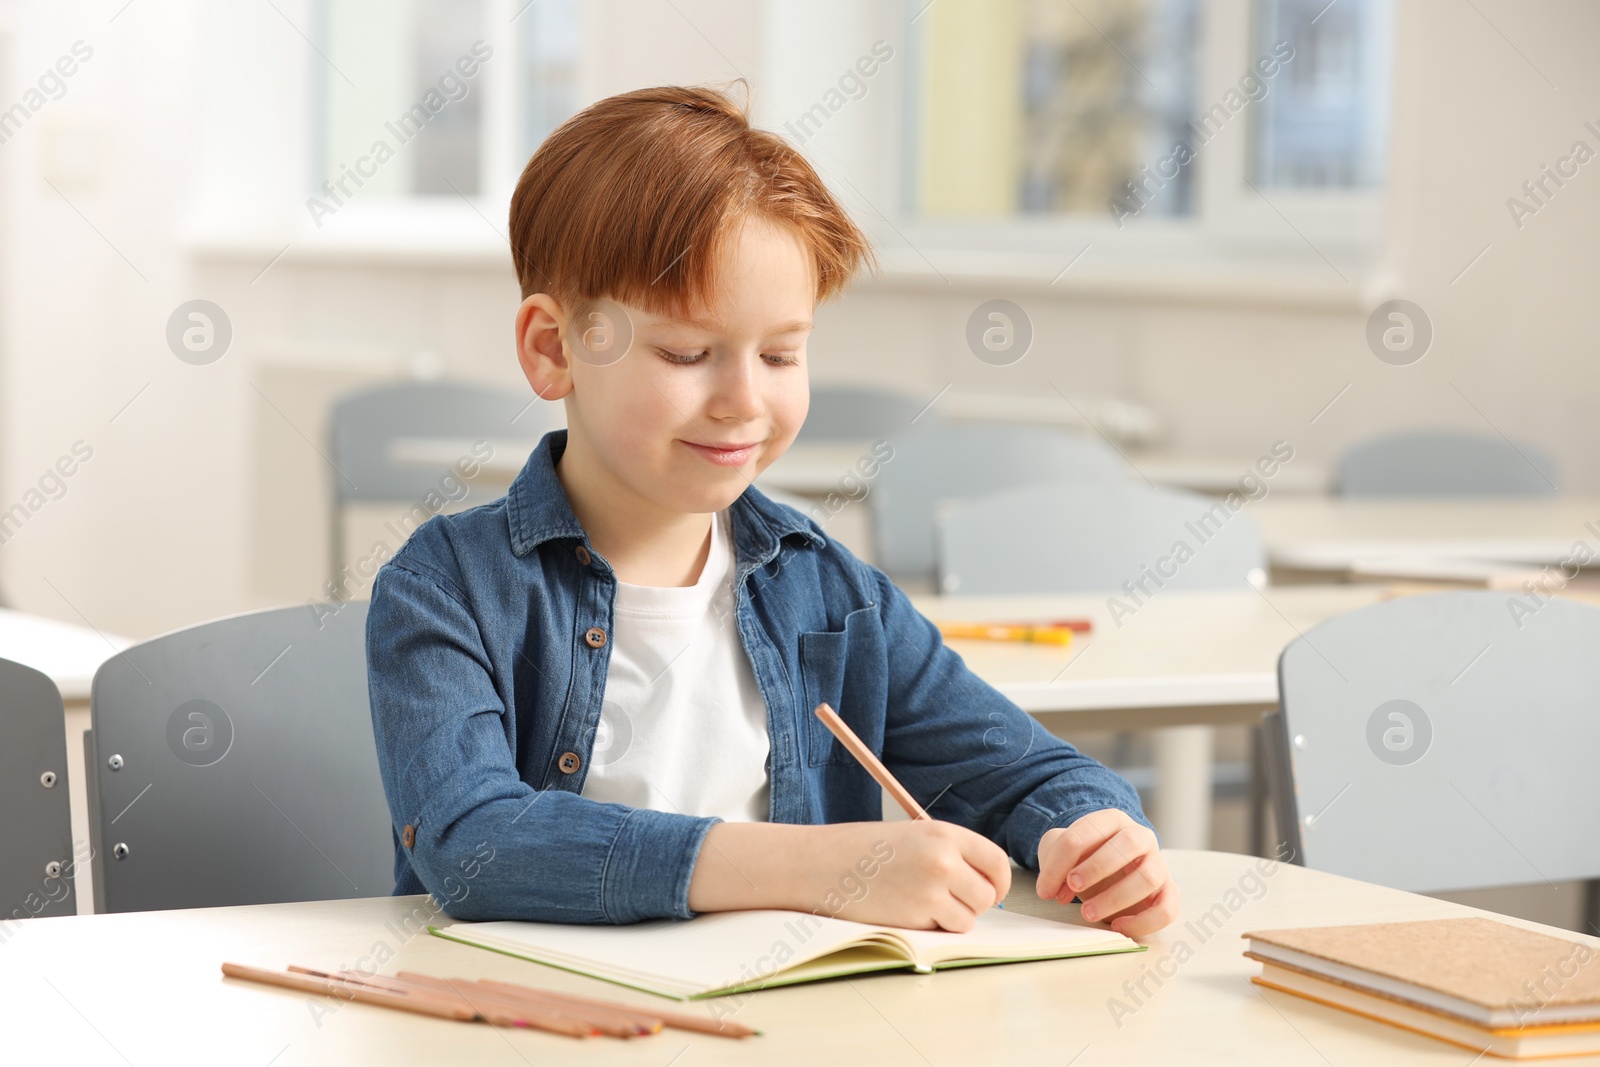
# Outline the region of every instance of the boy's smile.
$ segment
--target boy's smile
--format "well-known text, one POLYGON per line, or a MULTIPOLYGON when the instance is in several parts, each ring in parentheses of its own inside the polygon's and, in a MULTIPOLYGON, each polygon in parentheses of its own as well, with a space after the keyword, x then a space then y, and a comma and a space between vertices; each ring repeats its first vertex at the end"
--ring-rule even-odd
POLYGON ((710 462, 717 465, 737 468, 745 466, 755 454, 761 441, 727 445, 710 445, 687 441, 680 441, 698 452, 710 462))

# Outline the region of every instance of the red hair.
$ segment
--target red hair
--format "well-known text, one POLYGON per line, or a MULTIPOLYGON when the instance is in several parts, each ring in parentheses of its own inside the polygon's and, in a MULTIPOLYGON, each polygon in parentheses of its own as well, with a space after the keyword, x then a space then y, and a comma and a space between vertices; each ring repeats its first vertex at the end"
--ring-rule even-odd
POLYGON ((871 250, 863 235, 799 151, 778 135, 751 127, 746 111, 718 89, 671 86, 639 90, 603 99, 561 124, 534 153, 517 183, 510 207, 510 241, 523 297, 544 291, 570 309, 604 297, 659 313, 680 313, 712 303, 718 257, 724 242, 751 216, 787 226, 811 255, 817 302, 836 296, 859 268, 871 261, 871 250))

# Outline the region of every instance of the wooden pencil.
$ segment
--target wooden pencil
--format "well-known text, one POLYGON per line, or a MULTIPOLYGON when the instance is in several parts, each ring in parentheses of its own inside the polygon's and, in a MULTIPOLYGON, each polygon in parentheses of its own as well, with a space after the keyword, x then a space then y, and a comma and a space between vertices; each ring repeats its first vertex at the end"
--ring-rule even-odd
POLYGON ((894 777, 876 756, 832 708, 825 701, 815 708, 814 713, 878 783, 905 811, 909 817, 915 820, 925 820, 931 818, 915 799, 894 777))
POLYGON ((619 1004, 569 997, 530 987, 479 978, 471 987, 486 990, 520 1003, 526 1003, 542 1009, 573 1014, 592 1019, 602 1019, 626 1028, 627 1032, 621 1036, 641 1036, 660 1032, 664 1027, 664 1021, 653 1013, 631 1010, 619 1004))
POLYGON ((471 1008, 458 1001, 412 993, 403 993, 298 973, 281 972, 224 961, 221 972, 226 976, 307 992, 315 993, 460 1021, 473 1021, 477 1015, 471 1008))
POLYGON ((528 1019, 512 1007, 495 1002, 485 1003, 474 1003, 452 991, 425 988, 414 984, 401 982, 379 975, 369 975, 347 970, 332 973, 298 965, 290 965, 287 969, 292 972, 320 977, 400 994, 416 995, 458 1004, 472 1010, 478 1018, 493 1025, 546 1029, 569 1036, 584 1037, 599 1032, 584 1025, 545 1026, 542 1019, 528 1019))
POLYGON ((745 1024, 726 1020, 720 1021, 689 1013, 661 1010, 653 1007, 638 1008, 618 1002, 589 998, 546 990, 536 990, 529 987, 480 978, 478 984, 513 990, 526 990, 545 998, 581 1005, 615 1009, 642 1017, 657 1020, 668 1027, 738 1038, 758 1035, 759 1031, 745 1024))
POLYGON ((495 990, 480 987, 468 981, 443 979, 411 972, 399 972, 394 979, 413 984, 423 989, 460 996, 467 1003, 509 1011, 527 1019, 530 1025, 565 1030, 575 1028, 588 1032, 623 1038, 639 1037, 641 1030, 633 1024, 594 1013, 565 1010, 549 1005, 532 1003, 526 999, 517 999, 495 990))
POLYGON ((492 998, 480 998, 475 1002, 454 990, 427 987, 379 975, 371 975, 345 970, 335 974, 297 965, 290 965, 288 970, 303 974, 316 975, 389 992, 432 998, 444 1002, 458 1004, 472 1011, 478 1019, 496 1025, 538 1029, 580 1038, 596 1035, 602 1032, 581 1020, 523 1011, 521 1005, 511 1005, 492 998))
MULTIPOLYGON (((498 1026, 541 1029, 548 1028, 522 1017, 521 1013, 509 1007, 497 1004, 475 1004, 455 994, 397 982, 374 975, 364 975, 349 971, 331 973, 291 964, 286 970, 297 973, 319 976, 351 986, 362 987, 403 995, 455 1004, 471 1011, 475 1020, 498 1026)), ((592 1035, 596 1031, 580 1026, 560 1026, 553 1030, 571 1036, 583 1037, 592 1035)))

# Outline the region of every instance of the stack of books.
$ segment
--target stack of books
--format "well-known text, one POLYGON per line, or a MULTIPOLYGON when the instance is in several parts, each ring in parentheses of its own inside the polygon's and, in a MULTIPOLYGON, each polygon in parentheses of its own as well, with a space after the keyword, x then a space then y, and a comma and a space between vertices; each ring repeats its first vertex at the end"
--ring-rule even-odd
POLYGON ((1264 964, 1255 983, 1499 1057, 1524 1058, 1600 1053, 1600 948, 1484 918, 1456 919, 1262 931, 1244 934, 1250 945, 1245 955, 1264 964))

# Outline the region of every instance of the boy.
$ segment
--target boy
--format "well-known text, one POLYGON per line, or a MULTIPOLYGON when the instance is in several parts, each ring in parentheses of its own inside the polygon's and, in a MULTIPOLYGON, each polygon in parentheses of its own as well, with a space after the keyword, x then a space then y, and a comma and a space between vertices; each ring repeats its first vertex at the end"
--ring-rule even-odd
POLYGON ((715 90, 659 87, 602 100, 561 126, 528 162, 511 202, 511 241, 524 299, 515 319, 519 362, 537 395, 565 401, 569 429, 546 435, 503 500, 424 524, 378 576, 368 626, 369 683, 380 763, 397 834, 396 893, 435 892, 456 918, 615 924, 751 907, 816 911, 845 876, 872 871, 867 890, 827 912, 863 921, 964 932, 1009 890, 1011 860, 1039 870, 1040 897, 1084 901, 1083 916, 1134 936, 1154 932, 1174 919, 1180 898, 1133 791, 1121 778, 1052 736, 973 674, 883 573, 860 562, 795 510, 770 502, 750 483, 790 445, 808 410, 806 343, 815 304, 837 294, 870 253, 865 240, 802 157, 778 136, 752 129, 741 109, 715 90), (828 701, 935 817, 934 821, 880 822, 880 789, 811 713, 828 701))

